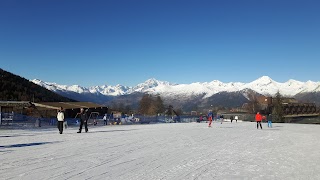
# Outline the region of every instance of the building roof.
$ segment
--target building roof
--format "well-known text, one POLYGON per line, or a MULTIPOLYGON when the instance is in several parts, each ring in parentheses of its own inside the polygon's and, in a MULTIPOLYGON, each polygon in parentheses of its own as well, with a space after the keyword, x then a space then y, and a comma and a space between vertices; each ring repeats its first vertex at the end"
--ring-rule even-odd
POLYGON ((105 107, 105 106, 97 104, 90 102, 40 102, 38 103, 34 103, 37 108, 57 109, 60 109, 60 107, 63 107, 63 109, 70 109, 87 108, 100 108, 105 107))
POLYGON ((0 106, 15 107, 28 107, 30 106, 30 102, 28 101, 0 101, 0 106))

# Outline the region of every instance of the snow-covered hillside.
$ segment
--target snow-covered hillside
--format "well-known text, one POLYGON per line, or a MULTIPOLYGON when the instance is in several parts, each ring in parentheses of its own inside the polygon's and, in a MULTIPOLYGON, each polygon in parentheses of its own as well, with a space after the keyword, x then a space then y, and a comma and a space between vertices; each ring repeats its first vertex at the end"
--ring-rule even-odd
POLYGON ((112 96, 125 95, 137 92, 155 94, 159 94, 166 97, 171 96, 185 96, 204 95, 204 98, 209 97, 217 93, 224 92, 237 92, 248 89, 252 90, 260 94, 267 95, 275 95, 279 91, 282 95, 287 96, 293 96, 302 92, 320 92, 320 82, 311 82, 313 81, 302 82, 291 79, 283 83, 277 82, 273 80, 268 76, 264 76, 254 81, 247 83, 236 82, 224 83, 217 80, 202 83, 198 82, 193 83, 189 84, 175 84, 164 81, 160 81, 155 79, 150 79, 134 87, 129 87, 120 85, 112 86, 106 85, 90 87, 89 88, 76 85, 69 86, 65 85, 60 85, 56 83, 43 82, 43 81, 36 79, 32 80, 32 82, 48 89, 55 92, 61 91, 64 92, 73 92, 81 94, 85 93, 100 94, 108 96, 112 96))

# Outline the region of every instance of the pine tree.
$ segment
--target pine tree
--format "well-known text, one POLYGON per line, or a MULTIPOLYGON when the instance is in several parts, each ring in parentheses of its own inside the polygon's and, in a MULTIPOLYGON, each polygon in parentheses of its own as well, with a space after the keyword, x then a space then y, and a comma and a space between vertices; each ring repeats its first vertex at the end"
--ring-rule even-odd
POLYGON ((163 101, 160 96, 157 96, 155 103, 156 107, 156 112, 157 114, 162 113, 165 111, 165 107, 163 103, 163 101))
POLYGON ((160 96, 154 97, 148 94, 145 94, 141 99, 139 103, 139 111, 141 114, 150 115, 155 115, 161 113, 163 113, 165 110, 165 108, 162 100, 160 96))
POLYGON ((148 108, 147 114, 150 115, 156 115, 157 113, 157 108, 154 102, 155 101, 151 101, 151 103, 149 107, 148 108))
POLYGON ((149 114, 149 108, 152 102, 152 100, 148 94, 145 94, 141 99, 139 105, 139 112, 142 114, 147 114, 145 115, 149 114))
POLYGON ((275 122, 284 122, 284 114, 282 106, 282 97, 279 91, 276 94, 275 98, 273 102, 273 107, 274 105, 273 112, 272 112, 275 122))
POLYGON ((126 105, 125 107, 125 111, 124 112, 128 114, 129 114, 131 109, 130 105, 126 105))

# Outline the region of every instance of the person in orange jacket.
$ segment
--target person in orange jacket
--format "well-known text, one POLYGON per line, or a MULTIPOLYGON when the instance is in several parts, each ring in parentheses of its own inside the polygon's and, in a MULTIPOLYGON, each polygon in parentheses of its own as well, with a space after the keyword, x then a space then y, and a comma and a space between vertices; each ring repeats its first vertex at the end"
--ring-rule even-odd
POLYGON ((259 123, 260 125, 261 130, 262 128, 262 123, 261 125, 262 117, 260 113, 261 112, 257 112, 256 117, 255 115, 255 119, 257 123, 257 129, 259 129, 259 123))

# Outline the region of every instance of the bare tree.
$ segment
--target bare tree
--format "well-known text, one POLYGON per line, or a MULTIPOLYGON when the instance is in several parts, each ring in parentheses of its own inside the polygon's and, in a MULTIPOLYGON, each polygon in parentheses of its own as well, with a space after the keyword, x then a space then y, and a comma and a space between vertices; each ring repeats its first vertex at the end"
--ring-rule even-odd
POLYGON ((261 107, 257 99, 257 96, 255 94, 251 93, 251 95, 250 93, 248 97, 249 99, 249 103, 248 101, 247 108, 248 112, 253 113, 255 113, 261 110, 261 107))

